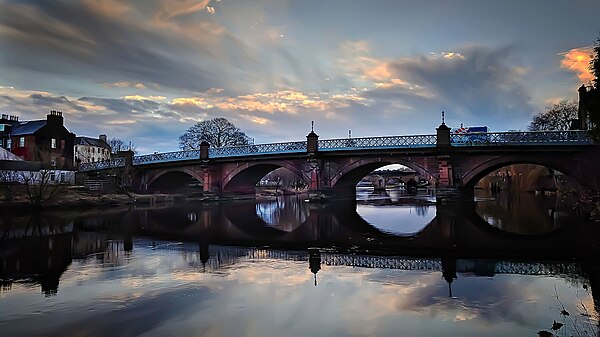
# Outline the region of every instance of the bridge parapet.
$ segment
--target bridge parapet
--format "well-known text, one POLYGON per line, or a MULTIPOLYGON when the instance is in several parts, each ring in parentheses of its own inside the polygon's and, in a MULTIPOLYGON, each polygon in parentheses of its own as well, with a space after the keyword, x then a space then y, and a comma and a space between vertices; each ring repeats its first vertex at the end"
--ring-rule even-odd
POLYGON ((399 148, 411 148, 434 147, 436 146, 436 135, 412 135, 408 136, 398 136, 376 137, 353 138, 318 140, 318 151, 324 151, 349 150, 364 149, 399 148))
POLYGON ((122 157, 109 160, 96 162, 84 163, 80 164, 79 171, 83 172, 108 169, 125 167, 126 162, 126 158, 122 157))
POLYGON ((151 154, 138 156, 133 156, 133 165, 140 165, 156 163, 182 161, 196 159, 200 159, 200 149, 191 150, 171 152, 151 154))
POLYGON ((209 158, 214 158, 231 157, 252 155, 269 154, 292 153, 302 153, 307 151, 307 141, 298 141, 294 142, 283 142, 279 143, 257 144, 246 145, 217 148, 209 148, 209 158))
POLYGON ((592 139, 588 136, 587 131, 573 130, 567 131, 544 131, 512 132, 497 132, 458 134, 451 134, 450 139, 451 146, 483 146, 506 145, 585 145, 592 144, 592 139))

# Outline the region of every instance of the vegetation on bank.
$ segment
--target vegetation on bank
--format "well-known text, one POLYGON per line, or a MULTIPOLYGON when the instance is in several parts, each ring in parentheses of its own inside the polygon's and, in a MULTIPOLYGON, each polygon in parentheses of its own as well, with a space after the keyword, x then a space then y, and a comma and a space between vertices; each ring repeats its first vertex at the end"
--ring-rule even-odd
POLYGON ((74 208, 101 207, 110 207, 118 205, 142 205, 169 202, 173 202, 183 196, 175 195, 162 194, 142 195, 135 194, 131 196, 121 193, 95 193, 88 191, 84 186, 69 186, 61 185, 55 186, 54 192, 50 198, 38 199, 32 199, 29 194, 32 188, 40 188, 38 187, 29 187, 29 192, 27 187, 23 185, 13 185, 11 188, 12 195, 8 198, 5 192, 0 195, 0 210, 4 209, 13 212, 31 211, 33 209, 51 209, 74 208))
POLYGON ((591 189, 587 190, 580 194, 579 199, 577 206, 578 210, 589 217, 592 221, 600 222, 600 189, 598 187, 591 189))

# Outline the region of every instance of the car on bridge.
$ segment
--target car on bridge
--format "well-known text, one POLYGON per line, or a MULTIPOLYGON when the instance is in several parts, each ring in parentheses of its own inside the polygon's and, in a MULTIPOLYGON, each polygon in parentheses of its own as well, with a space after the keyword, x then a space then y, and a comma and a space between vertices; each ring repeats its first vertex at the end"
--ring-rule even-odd
POLYGON ((452 138, 451 136, 451 142, 455 144, 462 144, 466 145, 481 144, 489 143, 489 139, 487 134, 488 130, 487 126, 469 127, 465 127, 461 126, 461 127, 455 130, 452 138))

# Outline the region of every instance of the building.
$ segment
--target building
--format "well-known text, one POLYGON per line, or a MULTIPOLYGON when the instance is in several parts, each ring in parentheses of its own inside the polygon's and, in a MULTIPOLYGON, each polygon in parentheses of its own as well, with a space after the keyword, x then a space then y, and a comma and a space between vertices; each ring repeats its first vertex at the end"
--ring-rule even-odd
POLYGON ((578 90, 579 94, 578 117, 574 124, 575 124, 574 129, 585 130, 592 130, 593 136, 598 137, 600 136, 600 88, 589 87, 582 85, 578 90))
POLYGON ((52 184, 68 184, 73 185, 75 181, 75 172, 70 170, 62 170, 58 169, 48 170, 43 162, 36 162, 26 161, 3 148, 0 148, 0 185, 5 184, 17 183, 22 184, 26 183, 37 184, 42 182, 52 184))
POLYGON ((75 137, 74 160, 74 165, 77 166, 82 163, 96 162, 108 160, 111 158, 111 147, 107 144, 107 135, 100 135, 99 138, 83 137, 75 137))
POLYGON ((0 120, 0 147, 6 150, 10 150, 12 142, 10 135, 10 131, 13 126, 21 124, 20 123, 17 116, 2 114, 0 120))
POLYGON ((68 131, 64 126, 64 120, 61 112, 57 111, 51 111, 45 120, 21 121, 15 116, 2 115, 0 122, 0 140, 2 143, 2 147, 26 161, 34 161, 44 163, 55 169, 73 169, 74 165, 74 148, 75 134, 68 131))

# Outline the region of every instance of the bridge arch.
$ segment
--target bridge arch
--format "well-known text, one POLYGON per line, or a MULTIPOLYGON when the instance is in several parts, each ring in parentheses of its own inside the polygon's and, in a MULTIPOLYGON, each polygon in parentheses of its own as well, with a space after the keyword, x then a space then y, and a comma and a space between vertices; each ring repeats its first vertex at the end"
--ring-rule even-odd
POLYGON ((404 177, 389 177, 385 179, 385 185, 386 187, 392 185, 405 185, 404 177))
POLYGON ((583 186, 588 185, 584 177, 582 177, 574 170, 572 161, 567 158, 560 156, 555 156, 551 157, 545 156, 534 156, 536 155, 526 156, 521 155, 519 156, 505 156, 493 158, 482 162, 468 170, 460 179, 462 186, 468 189, 472 189, 482 178, 498 169, 515 164, 533 164, 543 166, 560 172, 575 180, 579 184, 583 186))
POLYGON ((354 188, 360 181, 360 180, 371 172, 379 168, 392 164, 400 164, 408 167, 414 170, 422 176, 432 182, 437 178, 424 167, 412 161, 399 157, 374 157, 372 158, 363 158, 355 160, 344 166, 338 169, 336 173, 331 177, 330 184, 331 188, 336 189, 341 189, 354 188))
POLYGON ((162 187, 166 184, 170 184, 177 188, 178 187, 183 188, 190 179, 194 179, 201 183, 203 182, 202 176, 200 172, 197 172, 190 168, 181 167, 183 168, 175 168, 158 170, 151 172, 151 174, 147 176, 146 185, 149 191, 162 187))
POLYGON ((310 176, 302 170, 301 164, 291 161, 270 161, 268 162, 249 162, 238 166, 225 174, 222 184, 222 191, 226 193, 254 193, 254 189, 257 183, 267 174, 279 168, 284 168, 290 171, 300 178, 306 185, 310 184, 310 176))

